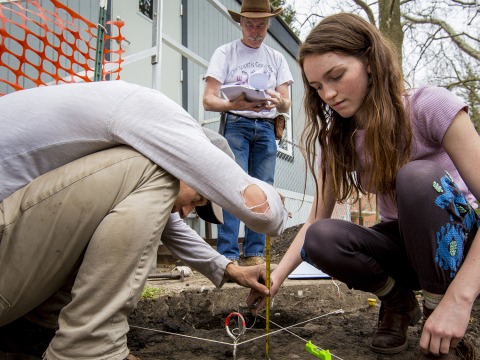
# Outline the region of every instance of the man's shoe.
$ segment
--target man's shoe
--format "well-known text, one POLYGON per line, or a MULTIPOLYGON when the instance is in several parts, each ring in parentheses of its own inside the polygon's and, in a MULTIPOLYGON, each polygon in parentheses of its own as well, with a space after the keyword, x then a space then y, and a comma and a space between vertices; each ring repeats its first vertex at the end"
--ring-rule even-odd
POLYGON ((407 331, 409 326, 414 326, 420 319, 422 315, 419 305, 414 293, 412 291, 403 289, 400 286, 396 285, 389 294, 381 298, 382 302, 379 315, 379 324, 371 343, 371 348, 374 352, 382 354, 395 354, 407 349, 407 331))
POLYGON ((23 318, 20 318, 4 326, 0 327, 0 354, 6 354, 5 359, 30 359, 41 358, 55 334, 55 330, 43 327, 33 323, 23 318), (17 355, 17 357, 12 357, 17 355))
POLYGON ((253 266, 265 263, 265 261, 264 257, 260 256, 252 256, 250 257, 244 257, 241 262, 241 266, 253 266))
POLYGON ((432 359, 439 360, 477 360, 476 352, 475 348, 471 342, 464 338, 463 338, 455 348, 451 348, 448 354, 442 355, 436 355, 430 354, 426 355, 421 352, 419 352, 416 359, 419 360, 434 360, 432 359))

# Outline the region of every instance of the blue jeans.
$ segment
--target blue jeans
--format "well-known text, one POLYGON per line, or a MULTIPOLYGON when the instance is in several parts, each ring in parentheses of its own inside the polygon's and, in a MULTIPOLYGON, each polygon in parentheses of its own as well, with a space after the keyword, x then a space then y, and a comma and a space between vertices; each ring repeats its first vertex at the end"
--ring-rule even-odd
MULTIPOLYGON (((271 121, 260 119, 253 119, 231 114, 227 114, 224 135, 235 156, 235 160, 242 168, 245 171, 252 176, 273 185, 275 172, 277 145, 275 139, 274 126, 271 121)), ((238 244, 238 240, 240 220, 224 210, 223 212, 224 220, 224 225, 218 225, 218 230, 217 251, 229 259, 238 260, 240 253, 238 244)), ((245 235, 242 247, 244 257, 257 256, 263 256, 265 244, 265 235, 253 231, 245 227, 245 235)))

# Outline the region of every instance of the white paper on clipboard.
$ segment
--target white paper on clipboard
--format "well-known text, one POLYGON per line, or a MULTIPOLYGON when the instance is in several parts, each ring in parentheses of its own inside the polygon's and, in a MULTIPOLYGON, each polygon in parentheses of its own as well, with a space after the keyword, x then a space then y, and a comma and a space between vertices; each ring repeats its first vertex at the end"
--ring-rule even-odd
POLYGON ((306 262, 302 262, 288 277, 288 279, 329 279, 332 277, 331 276, 325 273, 306 262))

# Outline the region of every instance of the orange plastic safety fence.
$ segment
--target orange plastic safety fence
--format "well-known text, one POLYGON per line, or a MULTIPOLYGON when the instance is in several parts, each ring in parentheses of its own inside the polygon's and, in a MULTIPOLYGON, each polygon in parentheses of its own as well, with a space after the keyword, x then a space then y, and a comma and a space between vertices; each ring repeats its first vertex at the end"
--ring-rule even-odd
MULTIPOLYGON (((15 1, 10 0, 5 3, 0 3, 0 96, 13 91, 45 85, 85 81, 92 81, 95 61, 97 34, 97 25, 84 18, 57 0, 42 1, 43 5, 37 0, 15 1)), ((103 68, 102 79, 120 79, 120 74, 123 54, 122 43, 124 38, 121 34, 121 29, 124 25, 123 21, 109 21, 107 25, 105 43, 110 45, 111 49, 104 49, 103 68)))

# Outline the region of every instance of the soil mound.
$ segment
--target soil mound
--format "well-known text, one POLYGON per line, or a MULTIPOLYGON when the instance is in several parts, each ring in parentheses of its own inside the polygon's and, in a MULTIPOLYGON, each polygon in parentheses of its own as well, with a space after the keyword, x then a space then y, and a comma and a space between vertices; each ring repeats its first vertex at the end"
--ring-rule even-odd
MULTIPOLYGON (((253 318, 243 306, 249 290, 228 282, 222 289, 217 289, 203 276, 195 272, 191 277, 180 280, 160 279, 149 282, 148 286, 160 288, 161 293, 158 298, 142 300, 129 320, 131 327, 128 337, 130 350, 143 360, 156 359, 194 359, 198 360, 233 359, 235 350, 237 360, 266 359, 265 319, 261 316, 253 318), (225 320, 232 311, 240 312, 246 318, 246 333, 239 337, 236 346, 225 330, 225 320)), ((379 302, 371 307, 366 299, 373 295, 349 289, 343 284, 330 280, 287 280, 275 298, 271 307, 270 319, 275 323, 270 325, 269 348, 269 358, 277 360, 305 359, 316 358, 305 350, 305 345, 308 340, 320 348, 330 350, 333 359, 368 360, 402 360, 415 359, 423 321, 408 330, 408 348, 400 354, 383 356, 371 352, 369 346, 377 321, 379 302)), ((281 237, 272 238, 271 261, 278 263, 301 226, 296 226, 286 230, 281 237)), ((480 303, 476 301, 467 336, 480 350, 480 303)), ((237 317, 231 317, 230 328, 235 332, 237 317)))

